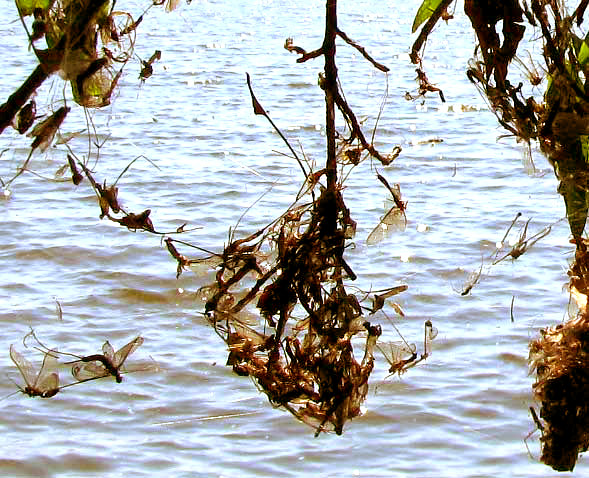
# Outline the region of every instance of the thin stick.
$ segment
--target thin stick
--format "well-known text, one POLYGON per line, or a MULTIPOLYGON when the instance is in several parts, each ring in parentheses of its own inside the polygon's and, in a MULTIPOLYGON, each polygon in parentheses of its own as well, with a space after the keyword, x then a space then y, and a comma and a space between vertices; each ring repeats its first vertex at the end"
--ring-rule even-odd
POLYGON ((386 73, 386 72, 390 71, 389 68, 381 64, 375 60, 366 52, 365 48, 360 45, 348 37, 343 31, 338 28, 336 33, 347 43, 358 50, 361 54, 379 70, 386 73))
POLYGON ((146 160, 151 164, 157 169, 161 171, 161 168, 151 160, 145 156, 144 155, 140 155, 135 158, 125 167, 116 180, 113 184, 113 186, 117 186, 116 185, 123 175, 124 175, 134 162, 140 158, 144 158, 146 160))
POLYGON ((414 43, 410 55, 412 63, 417 64, 420 62, 419 56, 419 52, 442 14, 446 9, 454 0, 443 0, 434 11, 423 27, 418 37, 414 43))
POLYGON ((307 173, 300 159, 292 147, 289 142, 269 116, 261 105, 256 98, 251 85, 250 75, 246 71, 246 77, 247 85, 249 89, 252 100, 254 110, 254 114, 264 116, 270 123, 274 129, 285 143, 290 150, 294 157, 298 163, 302 171, 305 178, 307 178, 307 173))

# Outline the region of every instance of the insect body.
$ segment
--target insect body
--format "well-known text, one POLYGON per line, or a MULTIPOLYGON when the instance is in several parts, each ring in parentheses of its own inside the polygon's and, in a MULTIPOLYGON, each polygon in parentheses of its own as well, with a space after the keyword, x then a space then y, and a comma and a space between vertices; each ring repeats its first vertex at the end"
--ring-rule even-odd
POLYGON ((96 378, 108 377, 112 375, 119 384, 122 380, 121 373, 121 369, 127 357, 135 351, 145 340, 141 337, 137 337, 116 352, 107 340, 102 347, 103 354, 96 354, 83 357, 72 366, 72 375, 79 381, 84 381, 96 378))
POLYGON ((386 179, 381 175, 377 173, 377 177, 386 188, 391 193, 394 203, 392 207, 388 211, 381 219, 379 223, 372 231, 369 235, 366 240, 367 245, 374 245, 383 240, 388 233, 395 230, 404 231, 406 227, 407 221, 405 213, 407 202, 402 200, 400 186, 396 183, 392 188, 386 179))
POLYGON ((19 391, 31 397, 51 398, 59 392, 59 378, 58 374, 55 370, 57 360, 53 350, 46 353, 39 373, 36 375, 32 364, 19 353, 15 349, 12 344, 10 347, 10 357, 19 370, 26 384, 24 388, 19 386, 19 391))

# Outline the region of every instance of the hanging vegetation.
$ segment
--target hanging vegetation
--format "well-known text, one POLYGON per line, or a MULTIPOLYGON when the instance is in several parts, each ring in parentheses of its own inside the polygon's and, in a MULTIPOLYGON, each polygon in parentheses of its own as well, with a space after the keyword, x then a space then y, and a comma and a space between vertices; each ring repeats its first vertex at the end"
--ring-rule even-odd
MULTIPOLYGON (((570 289, 582 304, 587 302, 587 247, 582 235, 586 225, 588 211, 589 143, 589 38, 583 28, 584 15, 589 2, 582 0, 570 14, 563 2, 555 0, 532 0, 529 8, 526 1, 508 0, 493 2, 482 0, 465 0, 464 9, 476 34, 478 42, 466 76, 482 93, 501 125, 524 145, 524 159, 527 171, 532 174, 536 172, 531 156, 531 143, 536 141, 552 166, 559 181, 558 191, 563 197, 573 242, 576 246, 576 258, 570 270, 570 289), (525 93, 542 84, 543 80, 534 64, 524 64, 521 44, 526 28, 532 28, 544 44, 542 55, 546 77, 546 89, 541 99, 525 93), (528 85, 524 85, 520 74, 514 82, 510 67, 515 63, 525 68, 528 85)), ((583 306, 580 313, 570 321, 541 331, 541 337, 530 344, 530 360, 538 378, 533 387, 535 396, 542 403, 538 425, 542 431, 542 461, 560 471, 573 470, 579 452, 586 451, 589 445, 589 437, 586 432, 589 419, 586 403, 589 395, 587 368, 589 352, 587 313, 583 306)), ((429 35, 452 1, 424 0, 414 23, 414 30, 424 24, 412 50, 411 60, 421 67, 421 52, 429 35)), ((510 254, 515 259, 544 234, 525 240, 525 229, 523 235, 510 254)))
MULTIPOLYGON (((294 45, 292 39, 286 39, 285 48, 300 55, 298 63, 323 55, 326 66, 319 83, 326 97, 326 166, 318 171, 308 171, 293 149, 288 145, 306 177, 296 202, 274 222, 245 238, 231 238, 223 253, 205 258, 217 260, 216 282, 200 290, 206 301, 205 316, 229 347, 228 363, 238 375, 252 376, 273 405, 284 407, 298 419, 314 427, 317 434, 330 429, 341 435, 346 421, 360 415, 362 404, 368 392, 368 380, 374 366, 374 350, 381 332, 381 325, 372 325, 364 315, 364 310, 372 315, 381 309, 386 298, 405 289, 354 294, 349 292, 346 282, 356 280, 356 275, 344 258, 348 240, 354 236, 356 224, 344 202, 342 177, 339 170, 370 157, 387 165, 401 152, 397 146, 389 155, 382 155, 367 141, 351 108, 345 100, 338 84, 335 57, 337 36, 354 47, 379 70, 386 72, 388 68, 373 60, 363 47, 354 42, 338 27, 336 1, 327 3, 325 36, 321 48, 310 52, 294 45), (342 115, 351 134, 345 139, 335 129, 335 116, 337 109, 342 115), (358 346, 363 343, 362 360, 356 358, 358 346), (370 300, 374 306, 361 305, 370 300)), ((392 371, 401 373, 429 355, 431 339, 436 335, 430 321, 426 329, 425 349, 419 361, 414 349, 409 359, 401 354, 390 359, 392 371)), ((255 95, 248 74, 247 83, 251 94, 254 113, 267 118, 287 144, 287 140, 272 121, 255 95)), ((377 175, 394 197, 400 216, 405 220, 405 203, 382 175, 377 175)), ((168 248, 178 262, 178 273, 190 262, 166 241, 168 248)))
POLYGON ((535 398, 541 402, 540 416, 542 420, 537 424, 541 432, 542 453, 541 460, 558 471, 572 471, 576 463, 578 454, 589 449, 589 315, 587 311, 587 295, 589 291, 589 256, 585 243, 577 249, 575 263, 570 268, 570 288, 580 310, 578 315, 570 321, 541 330, 541 337, 530 342, 530 369, 536 372, 536 381, 533 386, 535 398))
MULTIPOLYGON (((377 70, 387 73, 388 68, 372 58, 367 51, 337 26, 337 3, 329 0, 326 7, 325 37, 321 48, 308 52, 287 38, 285 48, 299 55, 298 63, 323 56, 326 66, 318 81, 326 104, 326 166, 316 172, 303 162, 255 96, 249 74, 246 79, 255 115, 265 116, 285 142, 304 173, 303 185, 292 206, 274 222, 245 238, 237 239, 233 233, 223 251, 203 259, 188 258, 180 253, 175 244, 192 245, 168 236, 164 241, 169 252, 178 263, 177 276, 192 265, 205 260, 217 268, 215 282, 200 291, 206 297, 205 316, 229 348, 228 364, 239 375, 251 376, 273 405, 283 407, 302 421, 313 426, 317 434, 332 430, 341 435, 346 421, 358 416, 368 391, 368 381, 374 365, 376 347, 382 326, 372 323, 383 310, 387 299, 407 289, 406 285, 368 292, 355 288, 351 294, 348 283, 357 277, 343 255, 357 227, 343 198, 345 172, 367 159, 389 165, 402 151, 397 145, 387 154, 381 154, 365 135, 339 84, 335 59, 337 38, 361 53, 377 70), (339 110, 348 131, 337 132, 335 122, 339 110)), ((11 122, 19 132, 34 137, 29 156, 12 179, 1 183, 6 188, 27 169, 33 152, 48 149, 71 108, 65 104, 35 125, 37 110, 32 95, 45 80, 55 73, 70 84, 73 100, 83 108, 100 108, 108 105, 125 67, 134 55, 136 31, 148 9, 163 4, 168 12, 177 7, 178 1, 155 0, 136 20, 127 12, 115 11, 115 0, 17 0, 18 13, 40 64, 18 90, 0 108, 0 132, 11 122)), ((32 333, 45 358, 40 371, 35 375, 24 358, 11 348, 11 355, 27 384, 19 390, 32 396, 52 397, 62 388, 111 375, 120 383, 124 360, 144 341, 140 336, 115 352, 107 340, 101 354, 77 355, 44 346, 32 333), (75 357, 71 372, 76 381, 59 387, 56 357, 65 355, 75 357)), ((87 179, 97 198, 101 216, 130 230, 162 235, 186 233, 185 224, 166 234, 156 230, 150 218, 150 208, 136 214, 125 209, 119 198, 118 182, 137 158, 132 160, 112 184, 94 179, 99 175, 67 145, 67 162, 74 186, 87 179)), ((405 343, 407 348, 384 353, 392 373, 403 373, 431 355, 431 343, 438 331, 426 320, 423 350, 419 355, 416 345, 405 343)), ((398 183, 392 187, 381 173, 375 175, 396 203, 371 234, 370 244, 378 242, 394 229, 405 229, 407 202, 402 200, 398 183)), ((148 60, 142 60, 139 77, 142 83, 152 75, 154 62, 163 54, 157 49, 148 60)), ((398 304, 392 304, 399 315, 404 313, 398 304)))

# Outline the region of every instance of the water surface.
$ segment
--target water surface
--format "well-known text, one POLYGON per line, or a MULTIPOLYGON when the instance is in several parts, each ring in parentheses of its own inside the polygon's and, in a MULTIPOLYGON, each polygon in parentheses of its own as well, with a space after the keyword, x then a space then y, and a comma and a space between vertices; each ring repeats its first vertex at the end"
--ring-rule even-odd
MULTIPOLYGON (((14 185, 11 199, 0 204, 0 233, 5 242, 0 251, 0 373, 19 379, 7 351, 33 327, 45 342, 75 353, 97 352, 106 338, 117 348, 140 334, 146 341, 129 360, 155 359, 163 372, 128 374, 120 385, 108 379, 66 389, 49 401, 17 395, 3 401, 1 470, 3 476, 65 477, 170 476, 314 476, 527 477, 561 476, 539 463, 537 434, 528 441, 534 457, 530 457, 523 440, 534 427, 529 412, 532 378, 527 375, 527 343, 544 327, 562 320, 568 303, 566 267, 573 254, 565 222, 516 261, 505 261, 487 271, 469 296, 457 294, 468 274, 488 258, 516 213, 521 212, 533 233, 564 216, 564 207, 547 162, 536 154, 536 163, 548 173, 539 179, 525 175, 520 146, 511 138, 496 140, 503 132, 464 72, 473 48, 473 34, 462 16, 438 29, 427 44, 426 66, 430 80, 444 89, 446 105, 433 94, 424 105, 404 100, 405 91, 416 91, 415 72, 407 57, 413 10, 406 2, 341 2, 339 26, 389 68, 387 104, 378 123, 375 143, 384 153, 400 143, 404 151, 392 165, 378 169, 392 183, 400 183, 407 204, 408 229, 370 248, 364 240, 383 214, 387 195, 367 163, 352 171, 343 195, 359 225, 354 247, 346 256, 364 289, 407 283, 410 289, 397 298, 408 316, 397 323, 408 341, 420 343, 424 321, 430 319, 439 330, 432 357, 402 377, 387 377, 387 363, 379 357, 363 416, 347 423, 343 437, 327 434, 314 439, 312 430, 282 411, 273 409, 248 378, 237 377, 225 366, 226 348, 202 317, 196 290, 213 279, 213 272, 200 267, 175 279, 176 265, 157 236, 130 232, 100 219, 95 197, 86 182, 77 187, 24 174, 14 185), (61 302, 64 320, 57 321, 54 298, 61 302), (432 138, 444 139, 441 143, 417 144, 432 138), (514 296, 514 321, 510 321, 510 304, 514 296)), ((146 59, 158 48, 163 55, 144 86, 138 81, 139 65, 130 67, 112 106, 94 115, 104 146, 100 149, 99 177, 113 182, 130 159, 144 153, 161 169, 138 160, 120 182, 120 198, 130 211, 152 210, 152 219, 158 230, 173 230, 184 222, 199 228, 183 239, 218 252, 239 219, 238 234, 247 235, 282 213, 291 203, 302 179, 298 166, 267 122, 253 113, 244 75, 249 71, 257 97, 293 143, 320 167, 324 159, 324 101, 316 82, 322 59, 300 64, 282 47, 287 36, 309 51, 320 46, 323 32, 323 1, 289 1, 211 2, 194 0, 171 15, 153 11, 140 27, 136 53, 146 59)), ((355 50, 339 42, 338 68, 347 100, 371 132, 387 87, 386 75, 372 69, 355 50)), ((5 99, 35 65, 15 13, 8 6, 0 16, 3 39, 0 90, 5 99)), ((1 137, 0 177, 9 177, 28 152, 28 144, 8 129, 1 137)), ((65 161, 64 146, 34 156, 33 170, 50 178, 65 161)), ((63 83, 56 78, 38 93, 39 105, 59 104, 64 94, 63 83)), ((73 110, 63 129, 73 131, 86 127, 83 113, 73 110)), ((0 383, 0 394, 12 393, 14 386, 7 378, 0 383)), ((86 147, 83 138, 70 144, 82 156, 86 147)), ((385 321, 386 339, 399 340, 385 321)), ((587 464, 582 457, 575 471, 581 475, 587 464)))

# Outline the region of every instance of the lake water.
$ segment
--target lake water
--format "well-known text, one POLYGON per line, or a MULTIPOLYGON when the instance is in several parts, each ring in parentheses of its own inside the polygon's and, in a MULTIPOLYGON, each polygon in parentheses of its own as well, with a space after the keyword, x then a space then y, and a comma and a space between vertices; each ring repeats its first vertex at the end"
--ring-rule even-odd
MULTIPOLYGON (((96 353, 107 338, 117 349, 140 334, 146 341, 128 361, 156 360, 161 372, 128 374, 120 385, 108 378, 69 388, 48 401, 17 394, 2 401, 0 475, 26 477, 263 477, 312 476, 418 477, 562 476, 539 462, 538 433, 523 443, 534 427, 528 408, 533 402, 527 364, 528 344, 541 328, 561 321, 567 314, 566 270, 573 253, 565 221, 516 261, 507 260, 484 270, 482 280, 467 297, 458 293, 469 274, 488 261, 517 211, 533 233, 563 217, 564 206, 548 163, 536 152, 535 162, 547 174, 533 179, 524 173, 521 148, 512 138, 496 139, 504 132, 464 73, 475 43, 464 14, 436 31, 427 46, 425 67, 431 81, 445 90, 446 105, 433 93, 424 104, 404 100, 405 91, 416 91, 415 70, 408 58, 411 25, 417 2, 340 2, 339 27, 391 70, 388 76, 388 99, 377 128, 375 144, 385 153, 400 143, 404 151, 392 165, 378 169, 392 183, 400 183, 407 206, 408 228, 369 248, 364 240, 383 214, 387 195, 366 162, 351 172, 343 195, 359 228, 346 258, 358 275, 357 286, 376 289, 404 283, 410 288, 396 298, 407 316, 395 322, 407 340, 419 344, 427 318, 439 329, 431 357, 401 377, 387 377, 387 363, 378 355, 364 415, 346 423, 343 436, 327 433, 313 439, 313 431, 282 410, 273 409, 249 378, 235 376, 226 364, 226 347, 203 319, 196 291, 215 274, 203 268, 186 272, 176 281, 176 265, 158 236, 130 232, 100 219, 95 196, 86 181, 79 186, 25 174, 13 184, 11 199, 0 202, 0 331, 0 395, 11 394, 20 378, 7 353, 12 343, 38 366, 42 356, 22 347, 22 338, 33 327, 42 342, 76 354, 96 353), (63 319, 57 320, 55 298, 62 304, 63 319), (444 142, 418 144, 437 137, 444 142)), ((323 1, 194 1, 169 14, 152 9, 138 30, 136 53, 145 60, 158 48, 163 58, 154 64, 154 75, 141 85, 138 64, 129 66, 111 107, 95 113, 94 120, 101 141, 97 178, 113 182, 129 161, 142 153, 160 167, 138 159, 119 182, 119 197, 131 212, 150 208, 156 229, 172 231, 185 222, 198 229, 179 238, 218 252, 239 219, 238 234, 247 235, 281 214, 293 200, 303 178, 297 165, 265 119, 253 114, 244 74, 249 71, 257 97, 292 143, 320 167, 324 160, 324 100, 316 81, 323 59, 300 64, 282 47, 287 36, 309 51, 321 46, 324 6, 323 1)), ((338 42, 338 67, 346 98, 371 134, 387 85, 386 75, 374 70, 353 48, 338 42)), ((3 102, 35 65, 14 9, 6 6, 0 15, 3 38, 0 89, 3 102)), ((0 137, 0 178, 9 178, 28 153, 30 141, 7 129, 0 137)), ((64 145, 34 155, 31 169, 50 178, 66 159, 64 145)), ((38 93, 37 104, 58 107, 64 95, 63 83, 56 77, 38 93)), ((86 128, 83 112, 73 109, 62 129, 67 132, 86 128)), ((69 143, 81 158, 87 149, 87 134, 69 143)), ((382 321, 385 340, 399 340, 389 323, 382 321)), ((574 473, 583 476, 589 465, 582 456, 574 473)), ((139 4, 128 9, 137 16, 143 10, 139 4)))

